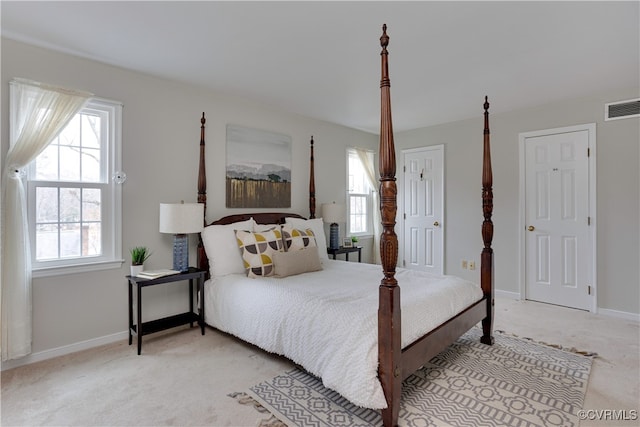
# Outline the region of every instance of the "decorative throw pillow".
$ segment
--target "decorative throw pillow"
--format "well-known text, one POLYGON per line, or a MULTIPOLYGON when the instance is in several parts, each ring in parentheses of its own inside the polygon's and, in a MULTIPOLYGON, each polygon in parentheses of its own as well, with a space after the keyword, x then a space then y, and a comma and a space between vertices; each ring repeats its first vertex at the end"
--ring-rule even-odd
POLYGON ((274 274, 277 277, 283 277, 321 270, 322 266, 316 248, 312 247, 302 248, 302 249, 285 252, 274 252, 273 256, 274 274))
POLYGON ((286 224, 292 227, 305 230, 310 228, 315 236, 318 253, 321 263, 328 259, 326 237, 324 229, 324 224, 322 218, 311 219, 307 220, 298 218, 288 217, 286 219, 286 224))
POLYGON ((254 224, 253 218, 247 220, 226 225, 212 225, 205 227, 201 233, 203 243, 209 262, 211 277, 220 276, 230 274, 240 274, 245 273, 242 257, 237 249, 237 245, 234 230, 245 230, 252 231, 254 224))
POLYGON ((317 246, 313 230, 309 229, 304 230, 285 225, 282 229, 283 242, 285 251, 293 251, 310 247, 315 247, 317 246))
POLYGON ((250 232, 239 230, 236 231, 237 244, 240 249, 245 268, 249 277, 265 277, 274 275, 273 262, 273 253, 283 251, 282 239, 282 235, 279 229, 260 232, 250 232))

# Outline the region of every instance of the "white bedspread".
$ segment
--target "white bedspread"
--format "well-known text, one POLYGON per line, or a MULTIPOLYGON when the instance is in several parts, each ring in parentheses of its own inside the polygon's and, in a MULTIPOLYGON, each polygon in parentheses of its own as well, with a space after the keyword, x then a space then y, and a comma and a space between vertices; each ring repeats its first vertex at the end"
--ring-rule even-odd
MULTIPOLYGON (((377 325, 378 291, 383 269, 378 265, 328 260, 321 271, 282 278, 254 279, 235 274, 213 278, 205 283, 205 323, 258 346, 267 351, 285 356, 320 378, 325 386, 336 391, 356 405, 374 409, 386 408, 383 391, 377 376, 377 325)), ((401 289, 402 347, 406 346, 440 324, 482 298, 480 285, 452 276, 436 276, 411 270, 398 269, 396 276, 401 289)))

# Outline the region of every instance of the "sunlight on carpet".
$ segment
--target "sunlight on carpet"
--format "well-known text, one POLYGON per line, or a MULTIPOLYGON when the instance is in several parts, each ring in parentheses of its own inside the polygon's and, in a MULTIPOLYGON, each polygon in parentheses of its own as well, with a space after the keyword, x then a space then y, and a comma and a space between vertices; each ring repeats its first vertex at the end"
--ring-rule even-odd
MULTIPOLYGON (((556 346, 542 344, 501 333, 495 333, 495 344, 491 347, 479 343, 480 331, 474 328, 404 381, 403 386, 399 425, 450 426, 482 425, 487 426, 575 426, 579 424, 577 411, 582 408, 588 382, 592 359, 576 351, 566 351, 556 346)), ((382 422, 378 411, 357 407, 332 390, 325 388, 320 380, 299 369, 294 369, 252 387, 247 392, 230 395, 242 403, 254 405, 258 410, 268 412, 262 426, 381 426, 382 422)))

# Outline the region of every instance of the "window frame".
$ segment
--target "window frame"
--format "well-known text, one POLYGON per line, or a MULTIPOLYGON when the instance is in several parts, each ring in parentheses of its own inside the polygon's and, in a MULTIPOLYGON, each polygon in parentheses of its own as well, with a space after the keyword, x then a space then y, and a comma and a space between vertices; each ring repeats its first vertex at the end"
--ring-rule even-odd
MULTIPOLYGON (((375 208, 373 205, 373 194, 376 190, 366 181, 369 188, 368 193, 352 193, 349 188, 350 174, 350 157, 353 156, 359 161, 358 155, 354 148, 350 147, 347 147, 346 154, 346 173, 347 177, 346 188, 346 207, 347 211, 346 232, 347 237, 353 236, 360 237, 364 237, 373 236, 374 232, 373 227, 373 209, 375 208), (366 201, 366 207, 367 211, 366 218, 366 230, 362 232, 351 232, 351 201, 352 197, 364 197, 366 201)), ((373 157, 375 153, 371 152, 367 152, 373 157)))
POLYGON ((32 272, 33 277, 45 277, 109 269, 121 268, 124 261, 122 254, 122 185, 116 182, 113 177, 121 170, 122 160, 122 104, 116 101, 94 97, 90 99, 78 114, 89 112, 98 112, 107 116, 106 129, 102 129, 100 133, 107 132, 106 143, 101 143, 101 180, 96 182, 35 180, 35 160, 28 166, 26 176, 27 206, 29 236, 31 252, 32 272), (102 255, 96 256, 82 256, 65 259, 60 259, 40 261, 36 260, 36 222, 35 211, 36 191, 37 187, 72 188, 100 188, 102 196, 101 203, 101 233, 102 255))

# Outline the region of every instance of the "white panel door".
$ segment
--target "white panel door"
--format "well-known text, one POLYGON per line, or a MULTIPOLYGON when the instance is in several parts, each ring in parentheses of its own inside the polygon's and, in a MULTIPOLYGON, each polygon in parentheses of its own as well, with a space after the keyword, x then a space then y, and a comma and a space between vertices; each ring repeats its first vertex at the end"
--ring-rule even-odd
POLYGON ((592 300, 590 294, 592 249, 589 226, 589 130, 581 130, 524 138, 525 158, 525 283, 527 299, 581 309, 590 310, 592 300))
POLYGON ((443 274, 443 186, 444 176, 443 159, 444 146, 436 146, 403 151, 404 171, 404 267, 443 274))

